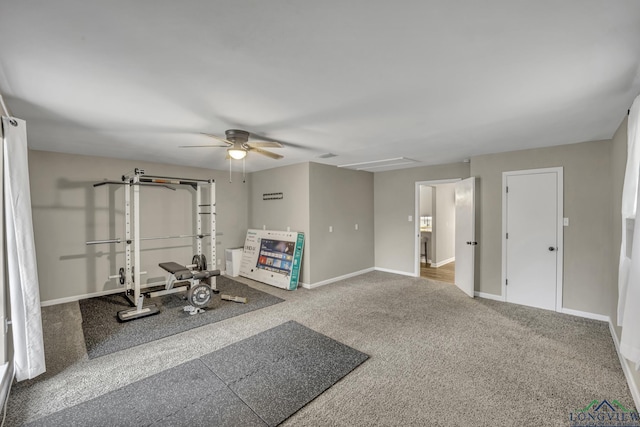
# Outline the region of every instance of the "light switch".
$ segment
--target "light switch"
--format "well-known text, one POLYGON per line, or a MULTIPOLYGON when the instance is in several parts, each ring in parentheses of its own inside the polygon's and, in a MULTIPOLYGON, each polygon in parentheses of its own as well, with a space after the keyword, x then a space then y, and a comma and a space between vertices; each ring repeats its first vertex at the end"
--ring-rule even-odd
POLYGON ((329 226, 329 232, 333 232, 333 227, 331 226, 329 226))
POLYGON ((566 226, 564 227, 569 226, 569 219, 570 218, 567 217, 563 218, 563 225, 566 226))
POLYGON ((358 230, 359 228, 358 224, 356 222, 355 226, 355 230, 358 230))
POLYGON ((408 216, 408 221, 411 222, 413 221, 413 216, 411 215, 408 216))

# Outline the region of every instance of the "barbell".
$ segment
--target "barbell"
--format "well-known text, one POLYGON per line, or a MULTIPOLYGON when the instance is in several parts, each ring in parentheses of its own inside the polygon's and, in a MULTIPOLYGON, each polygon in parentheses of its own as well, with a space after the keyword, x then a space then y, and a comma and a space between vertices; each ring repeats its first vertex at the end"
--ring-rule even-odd
MULTIPOLYGON (((165 239, 188 238, 198 238, 202 239, 203 237, 211 236, 210 232, 205 234, 178 235, 171 236, 167 236, 145 237, 139 238, 140 241, 159 240, 165 239)), ((122 243, 122 238, 114 238, 113 239, 109 239, 89 241, 86 242, 86 245, 109 244, 118 243, 122 243)), ((127 242, 129 243, 132 241, 130 240, 127 242)))

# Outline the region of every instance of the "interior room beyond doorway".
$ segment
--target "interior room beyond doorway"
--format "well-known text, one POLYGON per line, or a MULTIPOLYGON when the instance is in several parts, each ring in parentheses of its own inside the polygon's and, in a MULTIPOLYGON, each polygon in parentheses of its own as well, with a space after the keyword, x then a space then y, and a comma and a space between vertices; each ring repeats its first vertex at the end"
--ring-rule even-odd
POLYGON ((419 206, 420 238, 420 277, 422 277, 449 283, 455 283, 455 183, 444 183, 433 185, 420 185, 419 206))

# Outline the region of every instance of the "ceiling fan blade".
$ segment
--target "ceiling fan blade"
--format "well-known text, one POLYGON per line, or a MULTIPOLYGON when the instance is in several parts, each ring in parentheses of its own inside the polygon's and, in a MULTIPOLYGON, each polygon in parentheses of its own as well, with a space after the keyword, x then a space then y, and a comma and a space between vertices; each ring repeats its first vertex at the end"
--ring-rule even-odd
POLYGON ((246 144, 250 147, 255 148, 284 148, 284 147, 281 143, 274 141, 250 141, 246 144))
POLYGON ((280 159, 284 157, 282 155, 265 150, 255 147, 257 148, 250 147, 250 151, 254 151, 265 156, 269 157, 273 159, 280 159))
POLYGON ((224 138, 219 137, 215 135, 210 134, 201 132, 200 134, 206 136, 220 141, 225 143, 229 145, 233 145, 233 142, 230 141, 224 138))
POLYGON ((229 148, 229 145, 188 145, 186 146, 179 146, 179 148, 229 148))

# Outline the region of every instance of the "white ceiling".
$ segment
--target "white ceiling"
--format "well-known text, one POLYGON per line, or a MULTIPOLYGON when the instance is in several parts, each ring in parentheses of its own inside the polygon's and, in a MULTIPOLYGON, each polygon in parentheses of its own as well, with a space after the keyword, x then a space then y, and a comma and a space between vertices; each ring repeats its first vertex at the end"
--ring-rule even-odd
POLYGON ((199 131, 223 135, 226 129, 238 128, 285 143, 282 160, 273 160, 250 152, 246 165, 249 172, 306 161, 339 165, 404 157, 418 161, 408 166, 456 162, 480 154, 611 138, 640 89, 640 0, 584 0, 386 1, 184 0, 52 1, 0 0, 0 90, 13 114, 28 121, 29 147, 36 149, 226 169, 224 149, 180 149, 180 145, 210 143, 199 131), (338 156, 324 160, 318 156, 329 152, 338 156))

